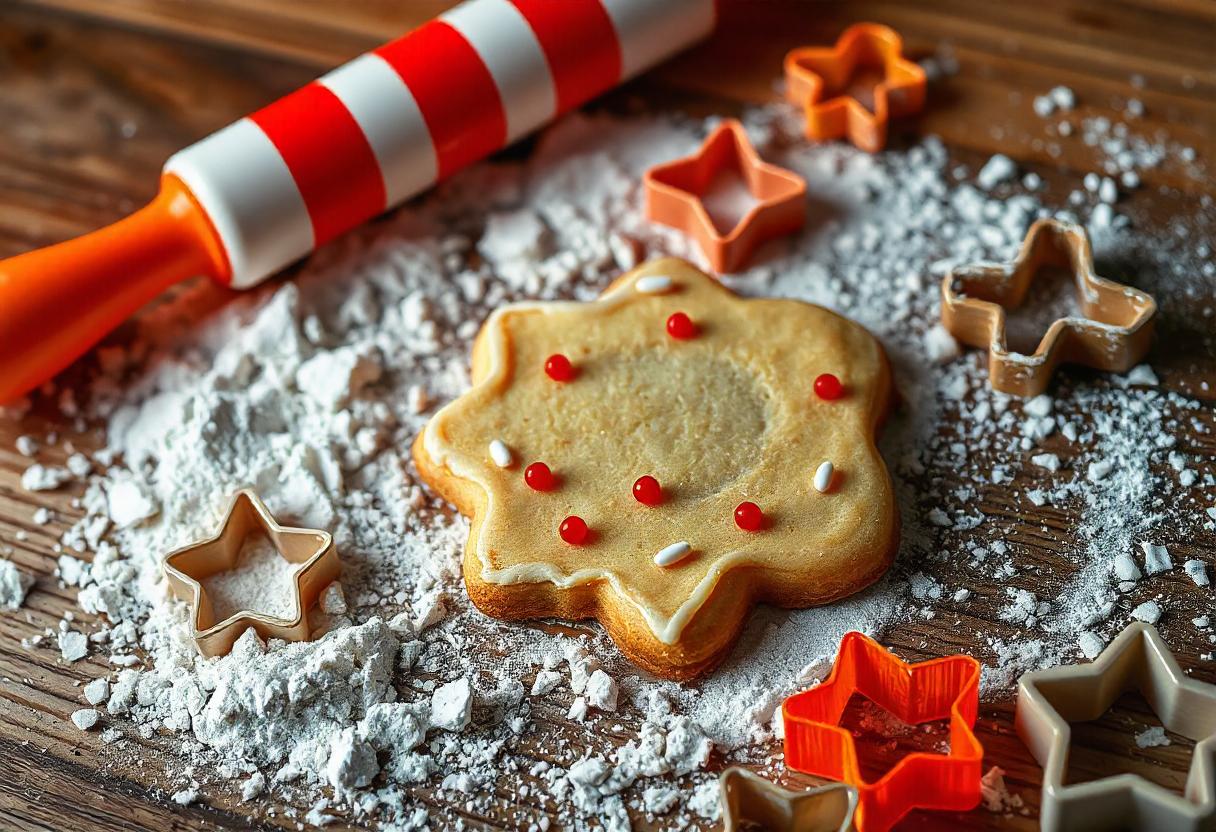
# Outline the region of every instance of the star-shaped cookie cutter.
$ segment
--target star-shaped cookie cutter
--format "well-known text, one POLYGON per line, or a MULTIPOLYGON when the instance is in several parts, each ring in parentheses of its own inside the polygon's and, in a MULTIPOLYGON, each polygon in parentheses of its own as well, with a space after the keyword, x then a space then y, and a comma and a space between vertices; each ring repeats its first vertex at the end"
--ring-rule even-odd
POLYGON ((763 161, 756 152, 741 124, 735 119, 724 120, 708 137, 694 155, 649 168, 644 177, 647 219, 682 230, 696 241, 713 269, 718 272, 730 272, 740 268, 758 245, 768 239, 796 231, 806 220, 806 183, 797 174, 763 161), (720 172, 732 166, 743 179, 755 202, 730 231, 722 232, 710 215, 702 199, 720 172))
POLYGON ((872 23, 859 23, 848 28, 832 47, 801 47, 788 52, 784 61, 787 98, 796 105, 804 107, 807 137, 816 140, 830 140, 847 136, 854 145, 869 152, 881 151, 886 143, 889 119, 914 114, 923 107, 926 95, 926 77, 922 67, 902 56, 902 38, 889 27, 872 23), (873 112, 848 91, 850 82, 861 67, 881 68, 884 78, 873 87, 873 112))
POLYGON ((972 731, 978 712, 979 663, 971 656, 959 655, 907 664, 858 631, 844 635, 831 675, 819 686, 787 698, 783 706, 786 763, 791 769, 847 783, 859 790, 859 806, 854 820, 859 832, 887 830, 912 809, 969 810, 979 803, 983 748, 972 731), (858 755, 852 734, 838 724, 853 693, 859 693, 911 725, 949 718, 950 738, 948 754, 914 752, 902 758, 876 782, 866 782, 860 770, 858 755))
POLYGON ((835 783, 809 790, 791 790, 783 788, 746 768, 732 767, 725 770, 720 777, 720 800, 724 823, 724 832, 737 832, 757 828, 772 832, 849 832, 858 800, 857 789, 844 783, 835 783))
POLYGON ((306 640, 311 636, 306 614, 327 586, 339 577, 340 566, 331 534, 322 530, 284 527, 279 525, 259 497, 252 490, 243 489, 232 498, 218 532, 214 536, 173 551, 164 557, 162 565, 171 590, 176 597, 190 603, 192 635, 201 654, 209 657, 226 654, 244 631, 251 626, 263 637, 295 641, 306 640), (219 622, 215 621, 214 609, 201 581, 215 574, 230 570, 236 565, 245 539, 259 530, 265 534, 280 556, 298 566, 294 572, 293 613, 291 618, 280 618, 243 609, 219 622))
POLYGON ((1139 363, 1149 348, 1157 306, 1151 295, 1095 275, 1089 236, 1080 225, 1046 218, 1032 225, 1014 261, 1008 264, 974 264, 953 269, 943 280, 941 319, 945 328, 958 340, 971 346, 989 348, 989 381, 994 390, 1030 398, 1045 391, 1056 366, 1067 361, 1107 371, 1124 372, 1139 363), (1071 271, 1083 317, 1062 317, 1051 324, 1032 355, 1011 351, 1007 346, 1005 326, 1006 310, 1018 308, 1039 271, 1052 265, 1071 271))
POLYGON ((1172 832, 1193 832, 1216 829, 1216 686, 1187 678, 1153 626, 1136 621, 1122 631, 1093 662, 1029 672, 1020 677, 1015 722, 1017 733, 1044 770, 1040 821, 1043 832, 1066 832, 1070 830, 1168 830, 1172 832), (1066 786, 1071 731, 1069 723, 1097 719, 1127 690, 1138 688, 1167 729, 1196 741, 1184 797, 1130 773, 1066 786))

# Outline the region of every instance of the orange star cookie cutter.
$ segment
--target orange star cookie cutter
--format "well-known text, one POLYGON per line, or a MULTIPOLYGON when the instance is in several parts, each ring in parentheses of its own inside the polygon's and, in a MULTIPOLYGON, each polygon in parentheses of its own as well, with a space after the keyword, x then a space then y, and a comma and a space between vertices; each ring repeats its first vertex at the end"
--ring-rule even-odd
POLYGON ((284 527, 279 525, 261 500, 252 490, 243 489, 234 496, 217 533, 211 537, 171 552, 161 562, 173 596, 190 603, 192 635, 201 654, 208 657, 226 654, 244 631, 251 626, 261 637, 295 641, 308 640, 311 634, 307 618, 307 610, 315 605, 320 595, 339 576, 340 566, 331 534, 322 530, 284 527), (298 566, 293 577, 293 616, 285 619, 244 609, 217 623, 212 603, 200 581, 219 573, 231 570, 237 563, 243 544, 250 535, 259 530, 265 534, 281 557, 298 566))
POLYGON ((994 390, 1029 397, 1044 393, 1059 363, 1075 363, 1106 371, 1125 372, 1140 362, 1149 349, 1157 306, 1151 295, 1095 275, 1089 237, 1080 225, 1046 218, 1032 225, 1014 262, 1007 264, 975 264, 953 269, 942 281, 941 323, 957 340, 971 346, 989 348, 989 381, 994 390), (1008 349, 1005 324, 1006 310, 1016 309, 1022 302, 1040 270, 1053 266, 1070 270, 1083 317, 1063 317, 1054 321, 1030 356, 1008 349))
POLYGON ((708 137, 694 155, 649 168, 644 177, 646 215, 648 219, 683 231, 695 240, 714 270, 721 273, 735 271, 747 260, 756 247, 766 240, 798 230, 806 220, 806 182, 797 174, 763 161, 756 152, 742 126, 736 119, 724 120, 708 137), (722 231, 707 210, 703 198, 721 173, 732 168, 744 181, 755 202, 730 230, 722 231))
POLYGON ((784 61, 787 98, 793 103, 804 107, 807 138, 823 141, 846 137, 856 146, 873 154, 886 145, 889 119, 917 113, 923 107, 926 95, 926 77, 922 67, 902 56, 902 38, 888 26, 871 23, 859 23, 848 28, 832 47, 801 47, 788 52, 784 61), (883 78, 872 87, 873 111, 850 91, 850 84, 862 69, 881 70, 883 78))
POLYGON ((860 632, 849 632, 844 635, 831 675, 819 686, 787 698, 783 706, 786 765, 795 770, 848 783, 860 791, 855 823, 858 832, 877 832, 888 829, 914 808, 962 811, 972 809, 979 803, 983 748, 972 731, 978 712, 979 662, 962 654, 909 665, 860 632), (866 782, 860 770, 858 755, 852 734, 838 724, 853 693, 859 693, 909 724, 950 719, 950 751, 946 754, 915 752, 902 758, 876 782, 866 782))

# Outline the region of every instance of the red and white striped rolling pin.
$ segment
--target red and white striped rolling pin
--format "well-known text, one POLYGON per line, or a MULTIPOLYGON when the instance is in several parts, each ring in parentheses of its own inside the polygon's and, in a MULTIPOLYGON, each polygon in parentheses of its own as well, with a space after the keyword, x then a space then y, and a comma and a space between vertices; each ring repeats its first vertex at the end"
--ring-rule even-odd
POLYGON ((356 59, 278 101, 173 155, 165 165, 160 194, 151 204, 118 223, 77 239, 0 262, 0 403, 21 395, 64 368, 137 308, 174 283, 201 273, 239 289, 252 286, 311 250, 709 34, 715 23, 715 0, 469 0, 402 37, 356 59))

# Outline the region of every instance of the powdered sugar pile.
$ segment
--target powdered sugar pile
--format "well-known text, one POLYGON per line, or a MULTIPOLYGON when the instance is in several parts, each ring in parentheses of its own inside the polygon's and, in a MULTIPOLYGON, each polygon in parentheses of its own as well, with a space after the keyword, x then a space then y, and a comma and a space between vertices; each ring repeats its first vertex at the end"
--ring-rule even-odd
POLYGON ((269 616, 289 619, 293 617, 292 592, 296 566, 279 555, 266 535, 256 535, 244 541, 233 569, 208 577, 201 582, 204 591, 211 601, 215 620, 222 621, 239 611, 252 609, 269 616))
MULTIPOLYGON (((509 819, 523 829, 598 819, 607 829, 628 829, 631 816, 656 815, 674 828, 716 818, 716 782, 705 768, 713 748, 759 756, 773 751, 773 713, 785 695, 826 675, 841 634, 945 615, 959 619, 979 596, 1000 597, 1013 634, 993 638, 985 669, 985 691, 999 694, 1025 669, 1091 654, 1144 603, 1159 603, 1171 617, 1161 575, 1125 561, 1145 542, 1174 541, 1213 525, 1200 506, 1174 501, 1183 488, 1216 491, 1211 465, 1187 451, 1187 436, 1211 436, 1212 414, 1193 399, 1161 391, 1148 367, 1114 382, 1069 376, 1052 397, 1022 402, 990 391, 976 353, 965 355, 937 324, 937 281, 955 263, 1011 257, 1031 220, 1050 213, 1020 182, 1012 161, 989 162, 977 181, 935 140, 872 157, 841 145, 806 146, 785 108, 749 112, 746 122, 762 155, 807 177, 812 203, 806 231, 769 245, 757 266, 723 281, 742 292, 803 298, 837 310, 867 325, 888 347, 904 402, 881 441, 900 496, 905 538, 896 570, 875 587, 829 607, 795 612, 758 609, 726 664, 704 681, 685 687, 639 677, 594 626, 501 625, 471 610, 459 582, 459 559, 468 525, 418 483, 408 448, 434 407, 465 390, 470 342, 489 310, 517 298, 593 297, 612 277, 657 253, 699 257, 681 236, 644 222, 638 182, 645 167, 693 151, 709 124, 676 118, 571 116, 545 134, 527 163, 482 164, 450 180, 435 193, 318 252, 292 281, 234 298, 200 322, 196 310, 216 306, 220 291, 204 285, 145 319, 135 346, 104 351, 85 406, 107 421, 107 447, 94 457, 81 520, 63 542, 92 565, 65 554, 58 574, 80 588, 80 605, 108 622, 100 638, 119 669, 111 690, 87 700, 105 706, 107 738, 166 731, 184 738, 176 799, 189 803, 215 781, 237 782, 247 800, 265 794, 299 807, 311 823, 336 813, 407 828, 493 810, 495 788, 533 808, 509 819), (343 563, 342 585, 313 616, 321 637, 310 643, 264 645, 248 632, 227 657, 203 661, 189 640, 185 607, 168 598, 158 562, 166 551, 212 533, 230 494, 241 487, 256 488, 280 522, 332 530, 343 563), (1043 592, 1044 561, 1027 536, 986 521, 1022 501, 1080 514, 1075 548, 1054 554, 1051 567, 1067 577, 1059 591, 1043 592)), ((260 573, 235 573, 228 589, 246 603, 274 604, 260 573)), ((1154 286, 1165 309, 1206 288, 1210 321, 1212 284, 1161 281, 1154 286)), ((27 487, 53 487, 89 472, 31 466, 27 487)), ((1177 237, 1172 244, 1203 282, 1200 245, 1177 237)), ((1179 622, 1178 640, 1206 641, 1210 628, 1179 622)))

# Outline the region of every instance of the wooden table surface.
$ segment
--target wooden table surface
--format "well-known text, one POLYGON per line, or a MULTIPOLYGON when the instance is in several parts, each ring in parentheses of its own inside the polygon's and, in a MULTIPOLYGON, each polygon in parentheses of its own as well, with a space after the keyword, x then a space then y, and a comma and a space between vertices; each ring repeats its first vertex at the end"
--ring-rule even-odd
MULTIPOLYGON (((0 4, 0 258, 57 241, 116 220, 152 196, 160 166, 169 153, 309 80, 321 71, 405 30, 449 4, 432 0, 32 0, 0 4)), ((1033 140, 1031 99, 1059 83, 1074 88, 1088 113, 1114 115, 1132 94, 1147 104, 1146 132, 1159 130, 1193 148, 1210 166, 1216 141, 1216 7, 1200 0, 986 3, 955 0, 936 2, 756 2, 729 11, 726 33, 631 85, 630 90, 659 106, 706 112, 773 97, 782 54, 793 45, 829 41, 852 20, 873 19, 898 28, 916 58, 947 49, 961 70, 935 89, 927 111, 910 129, 940 134, 953 151, 978 161, 998 150, 1047 175, 1078 177, 1098 166, 1083 142, 1066 143, 1058 159, 1033 140), (1144 90, 1133 90, 1131 76, 1143 78, 1144 90)), ((75 599, 52 578, 57 537, 80 515, 70 504, 74 492, 28 494, 19 485, 27 461, 13 450, 16 435, 54 432, 83 450, 98 445, 97 425, 73 425, 46 407, 26 416, 0 418, 0 551, 40 578, 20 614, 0 614, 0 829, 90 829, 281 828, 295 825, 231 794, 206 795, 206 802, 182 809, 167 798, 162 757, 172 738, 145 740, 139 761, 105 766, 99 736, 76 731, 66 717, 82 703, 78 685, 109 670, 99 656, 66 666, 53 651, 26 651, 19 641, 56 624, 75 599), (30 519, 39 505, 55 509, 55 522, 41 527, 30 519)), ((1039 770, 1012 733, 1012 700, 983 705, 978 729, 990 763, 999 763, 1032 812, 1008 820, 982 811, 946 816, 916 813, 905 823, 910 828, 1035 828, 1039 770)), ((1129 701, 1101 720, 1076 731, 1088 750, 1075 764, 1088 772, 1138 771, 1177 788, 1184 781, 1190 753, 1182 743, 1128 754, 1127 732, 1142 717, 1129 701)), ((1079 519, 1075 511, 985 502, 990 522, 1048 567, 1079 519)), ((1212 178, 1196 179, 1169 163, 1144 173, 1145 184, 1127 202, 1151 222, 1213 210, 1199 199, 1213 192, 1212 178)), ((1200 335, 1156 347, 1150 358, 1167 388, 1212 401, 1216 375, 1211 338, 1200 335)), ((887 641, 909 659, 978 645, 973 631, 938 619, 899 629, 887 641)), ((1195 678, 1216 682, 1216 664, 1198 658, 1212 647, 1191 628, 1165 631, 1183 666, 1195 678)), ((1169 584, 1178 609, 1212 609, 1211 595, 1182 580, 1169 584)), ((1184 437, 1211 472, 1216 454, 1209 409, 1207 433, 1184 437)), ((1216 567, 1216 541, 1210 533, 1188 542, 1188 554, 1216 567)), ((504 798, 501 813, 465 819, 474 828, 507 828, 511 801, 504 798)), ((991 607, 971 610, 988 634, 1012 632, 991 607)), ((63 444, 42 451, 41 462, 62 462, 63 444)))

